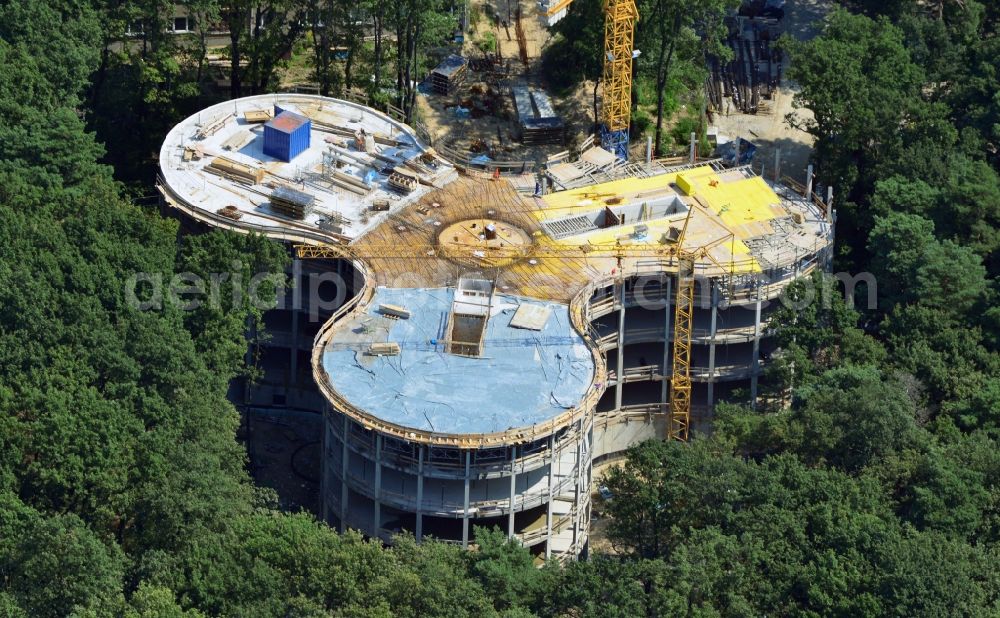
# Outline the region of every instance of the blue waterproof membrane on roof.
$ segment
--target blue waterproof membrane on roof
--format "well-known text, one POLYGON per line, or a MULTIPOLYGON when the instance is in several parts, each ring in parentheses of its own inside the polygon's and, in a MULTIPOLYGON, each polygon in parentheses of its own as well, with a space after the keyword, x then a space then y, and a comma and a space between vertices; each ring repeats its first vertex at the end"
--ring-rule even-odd
POLYGON ((443 433, 488 433, 541 423, 579 404, 590 387, 594 370, 593 358, 582 338, 573 330, 566 305, 500 294, 494 296, 492 314, 487 326, 482 357, 470 358, 446 353, 444 344, 431 342, 443 340, 454 293, 452 288, 416 289, 379 288, 366 314, 340 327, 324 352, 323 364, 335 389, 356 406, 388 422, 417 429, 443 433), (512 328, 510 322, 521 303, 549 307, 551 312, 541 331, 512 328), (371 356, 366 353, 371 342, 398 342, 402 352, 397 356, 371 356), (412 313, 408 319, 392 319, 377 312, 380 303, 404 307, 412 313))

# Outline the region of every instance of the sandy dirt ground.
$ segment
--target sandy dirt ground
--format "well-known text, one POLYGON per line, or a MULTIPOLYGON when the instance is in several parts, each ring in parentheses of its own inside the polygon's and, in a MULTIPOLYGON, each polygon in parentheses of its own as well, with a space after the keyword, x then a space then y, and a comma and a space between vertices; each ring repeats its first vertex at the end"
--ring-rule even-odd
MULTIPOLYGON (((793 97, 797 91, 796 86, 783 77, 779 90, 772 105, 772 112, 767 115, 749 115, 745 114, 717 115, 713 120, 713 126, 717 127, 720 133, 729 137, 742 137, 756 144, 759 148, 753 164, 758 171, 762 163, 765 167, 765 173, 769 178, 774 174, 774 149, 780 149, 782 175, 801 180, 805 175, 813 143, 812 137, 803 131, 792 128, 786 120, 786 115, 794 113, 800 120, 812 117, 810 110, 794 110, 792 106, 793 97)), ((786 4, 782 27, 785 32, 800 40, 808 40, 818 34, 823 17, 834 8, 834 0, 789 0, 786 4)), ((787 57, 783 75, 787 74, 787 57)))
MULTIPOLYGON (((572 146, 588 134, 592 126, 592 85, 583 85, 574 96, 561 98, 552 97, 554 108, 567 125, 567 145, 560 144, 526 147, 519 142, 516 112, 510 96, 501 96, 495 114, 473 119, 457 119, 450 109, 458 99, 467 97, 469 84, 481 82, 485 77, 470 70, 465 83, 458 94, 447 96, 432 94, 418 96, 418 118, 437 139, 445 139, 458 149, 464 149, 477 139, 489 142, 496 159, 538 161, 572 146)), ((546 26, 544 10, 531 0, 472 0, 471 6, 480 16, 473 32, 467 35, 463 53, 466 57, 481 57, 482 53, 475 44, 491 32, 496 38, 502 59, 511 62, 511 72, 507 81, 512 85, 523 85, 544 90, 540 72, 540 60, 543 48, 550 38, 546 26), (516 30, 516 11, 519 3, 521 8, 521 26, 524 33, 527 65, 522 62, 516 30)))

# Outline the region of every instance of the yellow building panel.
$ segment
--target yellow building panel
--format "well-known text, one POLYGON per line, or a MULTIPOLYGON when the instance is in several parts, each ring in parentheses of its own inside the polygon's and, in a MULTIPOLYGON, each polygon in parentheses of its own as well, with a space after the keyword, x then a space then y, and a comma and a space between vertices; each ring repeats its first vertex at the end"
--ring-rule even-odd
POLYGON ((761 177, 755 177, 733 181, 723 181, 714 171, 708 174, 684 172, 677 179, 678 186, 686 189, 689 195, 696 196, 724 221, 723 222, 739 236, 746 238, 756 236, 769 231, 769 226, 760 226, 785 213, 780 206, 780 199, 761 177))
POLYGON ((589 211, 599 209, 607 205, 607 200, 618 199, 627 202, 639 197, 651 198, 656 196, 658 190, 663 196, 674 193, 670 185, 677 178, 677 173, 669 173, 646 178, 629 178, 552 193, 542 197, 543 208, 535 212, 535 216, 540 220, 558 219, 572 215, 574 210, 589 211))
MULTIPOLYGON (((691 249, 714 244, 709 253, 719 263, 737 273, 759 272, 760 268, 743 240, 773 232, 770 221, 785 214, 780 205, 780 199, 762 178, 756 177, 735 180, 723 179, 710 165, 695 168, 646 178, 630 178, 553 193, 540 199, 541 208, 533 213, 536 219, 543 221, 568 217, 578 212, 592 212, 607 206, 630 203, 680 192, 689 201, 696 199, 711 215, 706 216, 698 209, 693 214, 688 228, 685 246, 691 249)), ((634 235, 637 223, 589 232, 559 240, 546 238, 541 242, 564 245, 588 244, 595 247, 607 247, 610 251, 618 240, 634 235)), ((635 242, 657 243, 672 228, 683 224, 684 215, 673 216, 641 222, 649 229, 644 241, 629 240, 635 242)))

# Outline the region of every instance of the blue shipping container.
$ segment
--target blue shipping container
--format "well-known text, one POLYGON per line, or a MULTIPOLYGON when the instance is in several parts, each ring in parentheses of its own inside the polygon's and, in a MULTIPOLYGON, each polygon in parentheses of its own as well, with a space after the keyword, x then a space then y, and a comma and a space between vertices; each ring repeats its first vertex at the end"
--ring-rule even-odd
POLYGON ((299 154, 310 147, 311 122, 308 118, 289 111, 283 111, 264 125, 264 154, 286 162, 290 161, 299 154))

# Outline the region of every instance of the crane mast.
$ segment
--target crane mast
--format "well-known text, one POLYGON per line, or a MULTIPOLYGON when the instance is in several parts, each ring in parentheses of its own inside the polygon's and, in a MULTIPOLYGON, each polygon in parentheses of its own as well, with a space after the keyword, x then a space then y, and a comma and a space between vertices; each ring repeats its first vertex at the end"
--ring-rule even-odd
POLYGON ((686 441, 689 434, 691 403, 691 384, 690 367, 695 287, 694 269, 695 263, 693 254, 681 251, 678 256, 677 288, 675 298, 674 340, 673 342, 668 423, 668 438, 686 441))
POLYGON ((629 132, 631 108, 632 72, 632 60, 635 23, 639 16, 634 0, 606 0, 604 7, 605 11, 605 22, 603 80, 601 142, 602 148, 613 153, 620 159, 627 160, 628 156, 629 132))

